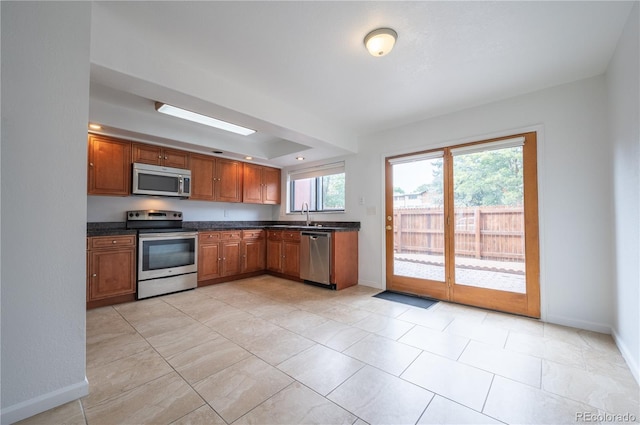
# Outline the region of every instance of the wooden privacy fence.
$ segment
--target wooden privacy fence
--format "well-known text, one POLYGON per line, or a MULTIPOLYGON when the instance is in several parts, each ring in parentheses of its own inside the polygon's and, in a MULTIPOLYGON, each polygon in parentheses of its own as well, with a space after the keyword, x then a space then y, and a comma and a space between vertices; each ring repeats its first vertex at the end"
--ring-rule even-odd
MULTIPOLYGON (((524 261, 524 212, 522 207, 472 207, 456 209, 455 220, 455 233, 454 242, 456 256, 499 261, 524 261)), ((394 248, 396 253, 407 253, 433 255, 442 255, 444 250, 444 218, 443 209, 423 208, 408 208, 406 209, 394 209, 394 248)))

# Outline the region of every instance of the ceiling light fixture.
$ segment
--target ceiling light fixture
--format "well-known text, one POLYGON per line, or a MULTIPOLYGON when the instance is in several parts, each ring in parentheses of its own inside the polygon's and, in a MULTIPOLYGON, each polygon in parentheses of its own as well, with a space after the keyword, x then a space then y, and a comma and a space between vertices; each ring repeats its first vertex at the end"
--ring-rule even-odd
POLYGON ((245 156, 245 160, 251 160, 254 158, 251 156, 245 156))
POLYGON ((397 32, 389 28, 379 28, 368 33, 364 39, 364 44, 371 55, 377 57, 384 56, 390 52, 393 48, 397 38, 397 32))
POLYGON ((102 128, 102 126, 98 124, 96 124, 90 123, 89 126, 90 129, 95 130, 101 130, 102 128))
POLYGON ((255 130, 250 129, 230 123, 207 116, 170 105, 159 102, 155 102, 155 107, 157 111, 166 114, 198 123, 246 136, 255 133, 255 130))
POLYGON ((297 156, 299 157, 296 157, 296 161, 297 160, 301 161, 305 159, 305 158, 301 156, 297 156))

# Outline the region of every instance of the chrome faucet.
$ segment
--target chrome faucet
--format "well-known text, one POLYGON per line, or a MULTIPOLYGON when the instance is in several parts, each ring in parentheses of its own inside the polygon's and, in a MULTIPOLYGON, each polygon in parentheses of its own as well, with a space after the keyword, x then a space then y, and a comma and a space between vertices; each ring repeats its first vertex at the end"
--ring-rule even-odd
POLYGON ((305 213, 305 205, 306 207, 306 226, 310 226, 309 211, 309 205, 306 201, 302 204, 302 208, 301 213, 303 216, 305 213))

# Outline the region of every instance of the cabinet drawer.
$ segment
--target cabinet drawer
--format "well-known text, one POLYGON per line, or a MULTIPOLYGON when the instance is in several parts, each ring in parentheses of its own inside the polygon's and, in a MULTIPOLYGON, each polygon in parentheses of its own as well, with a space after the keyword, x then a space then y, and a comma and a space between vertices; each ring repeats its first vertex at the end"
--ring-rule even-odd
POLYGON ((282 234, 283 240, 297 241, 300 241, 301 237, 301 232, 299 231, 283 231, 283 236, 282 234))
POLYGON ((217 243, 220 241, 220 232, 198 232, 198 241, 200 245, 204 245, 208 244, 217 243))
POLYGON ((259 239, 264 237, 264 231, 262 230, 243 230, 243 239, 259 239))
POLYGON ((224 240, 230 240, 241 239, 241 235, 242 231, 238 230, 236 231, 229 231, 221 232, 221 239, 224 240))
POLYGON ((268 230, 267 233, 267 238, 271 240, 282 240, 282 236, 283 232, 282 231, 278 231, 268 230))
POLYGON ((105 248, 109 248, 125 246, 133 247, 136 243, 136 235, 119 235, 117 236, 98 236, 89 238, 89 245, 90 249, 105 248))

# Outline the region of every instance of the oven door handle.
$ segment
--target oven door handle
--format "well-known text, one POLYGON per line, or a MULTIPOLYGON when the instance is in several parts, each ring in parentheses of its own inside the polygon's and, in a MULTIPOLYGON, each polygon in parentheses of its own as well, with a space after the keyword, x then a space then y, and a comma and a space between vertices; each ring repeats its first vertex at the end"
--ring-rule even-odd
POLYGON ((139 239, 150 239, 177 238, 184 238, 197 236, 197 232, 179 232, 177 233, 149 233, 139 234, 139 239))

